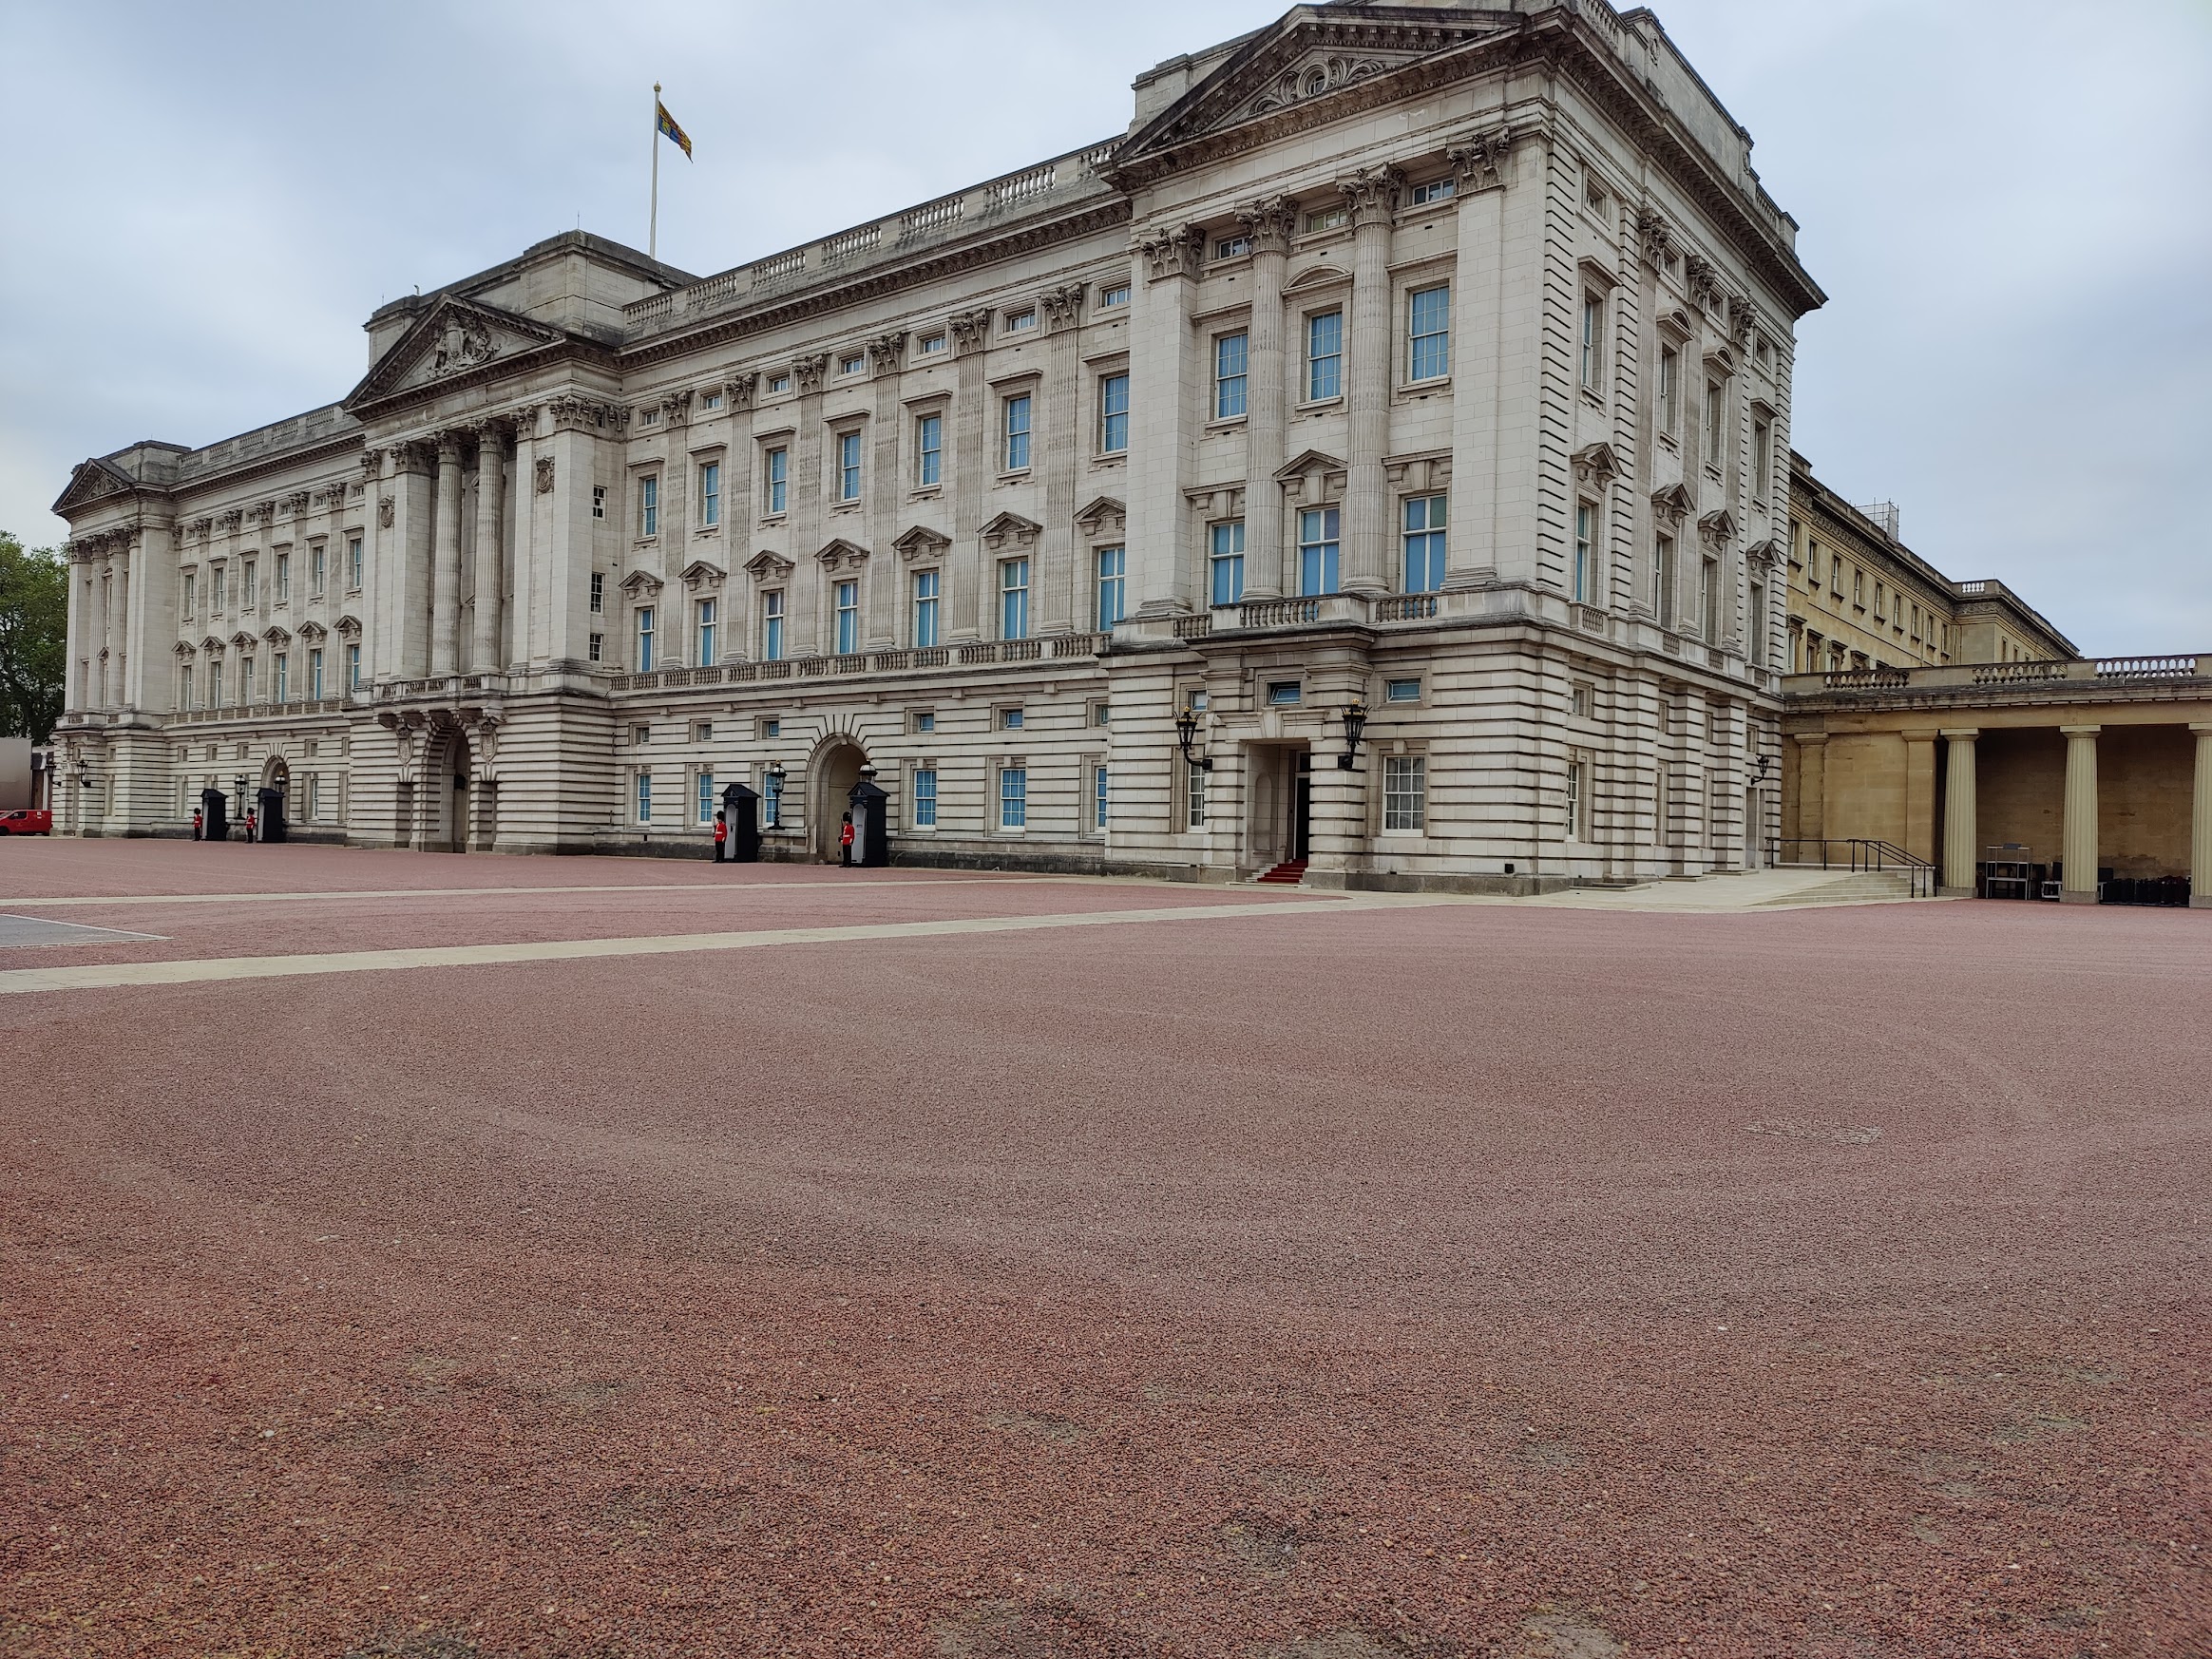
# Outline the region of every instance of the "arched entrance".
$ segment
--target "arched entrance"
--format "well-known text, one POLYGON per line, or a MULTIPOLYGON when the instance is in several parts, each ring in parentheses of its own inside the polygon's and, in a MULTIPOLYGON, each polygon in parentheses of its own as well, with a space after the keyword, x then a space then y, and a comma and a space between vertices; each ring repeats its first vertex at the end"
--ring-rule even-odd
POLYGON ((809 767, 808 828, 810 852, 817 860, 836 864, 840 856, 840 832, 851 790, 860 780, 860 770, 868 763, 864 750, 850 737, 832 735, 818 749, 809 767))
POLYGON ((473 779, 472 755, 466 734, 455 730, 447 735, 427 772, 421 846, 427 850, 461 852, 468 849, 468 830, 477 785, 473 779))

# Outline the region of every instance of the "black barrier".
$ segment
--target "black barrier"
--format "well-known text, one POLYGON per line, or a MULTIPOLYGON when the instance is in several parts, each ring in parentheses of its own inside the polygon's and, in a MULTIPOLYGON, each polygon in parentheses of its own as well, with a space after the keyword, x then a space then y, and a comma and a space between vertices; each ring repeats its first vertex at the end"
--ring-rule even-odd
POLYGON ((868 777, 865 776, 851 790, 849 796, 853 833, 850 862, 855 866, 881 868, 888 865, 887 794, 868 777))
POLYGON ((201 834, 203 840, 219 841, 228 839, 229 828, 227 798, 222 791, 211 789, 202 791, 200 798, 203 822, 201 834))
POLYGON ((743 783, 730 783, 722 791, 722 808, 727 832, 724 856, 728 862, 757 862, 760 856, 759 794, 743 783))

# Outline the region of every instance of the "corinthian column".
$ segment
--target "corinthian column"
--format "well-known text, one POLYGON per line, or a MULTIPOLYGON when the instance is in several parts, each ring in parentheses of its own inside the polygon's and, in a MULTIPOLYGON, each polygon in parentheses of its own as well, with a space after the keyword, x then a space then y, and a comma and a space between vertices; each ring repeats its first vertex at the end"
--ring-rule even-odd
POLYGON ((479 459, 474 565, 474 618, 470 660, 472 673, 486 674, 498 672, 502 603, 501 531, 505 431, 498 426, 489 422, 478 429, 479 459))
POLYGON ((1348 592, 1378 593, 1385 590, 1387 522, 1383 458, 1387 448, 1391 363, 1389 250, 1393 219, 1402 176, 1398 168, 1385 165, 1363 169, 1340 184, 1354 217, 1355 241, 1348 394, 1348 475, 1343 524, 1343 588, 1348 592))
POLYGON ((1974 896, 1976 890, 1978 818, 1976 744, 1978 729, 1946 729, 1939 734, 1949 742, 1943 840, 1942 893, 1946 896, 1974 896))
POLYGON ((127 542, 113 559, 113 603, 106 701, 109 710, 121 710, 126 706, 126 667, 133 643, 129 627, 129 606, 131 573, 131 557, 127 542))
POLYGON ((461 457, 459 433, 448 432, 438 436, 435 491, 430 673, 439 677, 458 672, 458 637, 460 569, 460 524, 461 457))
POLYGON ((1247 456, 1246 597, 1260 598, 1282 594, 1284 581, 1282 492, 1274 478, 1286 461, 1287 381, 1282 296, 1289 238, 1295 227, 1295 203, 1275 196, 1240 208, 1238 218, 1252 247, 1254 286, 1249 333, 1249 345, 1247 456))

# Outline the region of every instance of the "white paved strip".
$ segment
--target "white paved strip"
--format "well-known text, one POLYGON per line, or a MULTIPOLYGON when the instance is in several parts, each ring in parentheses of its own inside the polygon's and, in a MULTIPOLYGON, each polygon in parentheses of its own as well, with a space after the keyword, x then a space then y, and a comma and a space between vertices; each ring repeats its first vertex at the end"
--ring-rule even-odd
POLYGON ((1184 921, 1214 921, 1323 912, 1421 907, 1424 900, 1395 897, 1383 902, 1339 898, 1075 913, 645 937, 553 941, 315 954, 203 959, 17 969, 0 972, 0 995, 177 984, 412 968, 505 964, 731 950, 774 946, 1184 921))
POLYGON ((1036 876, 955 876, 902 882, 825 880, 797 882, 630 884, 592 886, 525 887, 226 893, 0 898, 10 909, 71 907, 358 900, 429 899, 473 896, 638 892, 740 895, 757 891, 800 888, 822 891, 879 891, 887 887, 933 887, 976 885, 1030 885, 1080 878, 1036 876))

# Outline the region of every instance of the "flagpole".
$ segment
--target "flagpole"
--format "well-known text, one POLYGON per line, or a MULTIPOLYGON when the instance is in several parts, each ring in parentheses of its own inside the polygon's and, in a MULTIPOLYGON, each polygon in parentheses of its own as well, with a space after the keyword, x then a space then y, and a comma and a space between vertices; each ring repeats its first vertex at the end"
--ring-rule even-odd
POLYGON ((652 132, 651 203, 649 211, 649 257, 657 257, 658 174, 659 134, 658 130, 661 85, 656 82, 653 88, 655 107, 653 113, 652 132))

